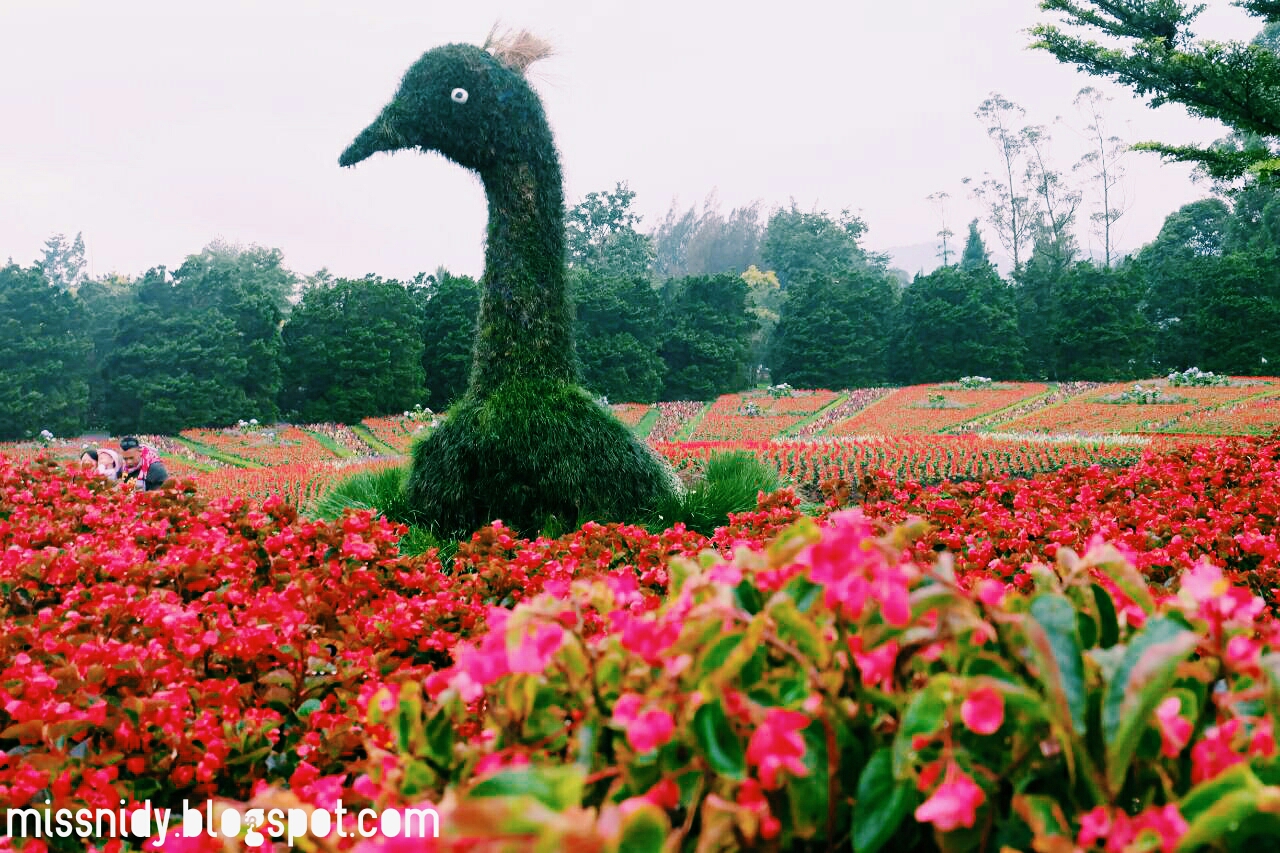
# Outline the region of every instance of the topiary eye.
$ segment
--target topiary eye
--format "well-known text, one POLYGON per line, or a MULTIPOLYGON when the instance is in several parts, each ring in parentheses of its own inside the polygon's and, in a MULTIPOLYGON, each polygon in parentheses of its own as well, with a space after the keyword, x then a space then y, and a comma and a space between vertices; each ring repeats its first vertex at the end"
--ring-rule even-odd
POLYGON ((464 104, 468 101, 468 92, 462 88, 454 88, 451 94, 451 98, 455 103, 464 104))

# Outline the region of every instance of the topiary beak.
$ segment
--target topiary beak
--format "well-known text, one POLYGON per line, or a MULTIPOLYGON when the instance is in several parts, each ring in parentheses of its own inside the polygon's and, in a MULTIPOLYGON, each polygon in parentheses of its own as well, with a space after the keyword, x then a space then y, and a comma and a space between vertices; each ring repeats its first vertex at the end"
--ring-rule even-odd
POLYGON ((367 127, 340 156, 339 163, 342 168, 352 166, 379 152, 396 150, 406 147, 406 143, 396 129, 391 115, 391 106, 388 106, 377 120, 367 127))

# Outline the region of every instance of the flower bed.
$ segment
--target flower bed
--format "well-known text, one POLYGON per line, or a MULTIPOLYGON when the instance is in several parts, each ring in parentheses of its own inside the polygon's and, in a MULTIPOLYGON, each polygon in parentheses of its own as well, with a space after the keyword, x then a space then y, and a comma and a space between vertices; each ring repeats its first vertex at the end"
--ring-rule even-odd
POLYGON ((856 389, 844 392, 847 398, 822 414, 817 418, 797 430, 796 434, 802 437, 821 435, 833 424, 846 420, 875 402, 891 393, 895 389, 887 388, 874 388, 872 389, 856 389))
POLYGON ((1187 414, 1156 425, 1155 430, 1164 433, 1214 435, 1269 435, 1280 429, 1280 396, 1272 394, 1187 414))
POLYGON ((1138 461, 1144 449, 1142 445, 1081 441, 1048 441, 1031 438, 1005 439, 974 436, 886 436, 795 441, 743 442, 693 442, 665 443, 654 445, 680 470, 699 464, 716 453, 746 450, 775 466, 785 478, 812 491, 828 478, 839 477, 855 483, 870 475, 885 475, 897 481, 939 482, 945 480, 983 480, 1006 477, 1024 477, 1073 465, 1127 465, 1138 461))
POLYGON ((652 409, 651 405, 634 403, 611 404, 611 411, 621 422, 632 428, 636 427, 647 413, 652 409))
POLYGON ((416 416, 371 417, 363 419, 361 423, 378 439, 404 456, 409 454, 415 441, 429 434, 432 427, 432 418, 421 419, 416 416))
MULTIPOLYGON (((1280 443, 1244 439, 1147 457, 1129 471, 1078 468, 1030 479, 938 488, 870 481, 865 512, 833 511, 844 489, 833 483, 831 508, 809 520, 783 492, 707 539, 676 529, 654 536, 636 528, 594 525, 558 540, 516 541, 499 526, 478 531, 447 572, 437 559, 398 557, 394 529, 357 512, 332 525, 301 521, 287 504, 123 491, 46 464, 0 468, 0 803, 117 809, 218 797, 227 809, 297 805, 394 808, 430 803, 440 814, 439 850, 474 850, 477 843, 650 853, 695 837, 705 850, 1067 849, 1175 849, 1257 847, 1274 833, 1280 790, 1274 737, 1280 632, 1265 607, 1277 584, 1280 443)), ((361 843, 360 852, 401 850, 391 838, 361 843)), ((53 840, 55 850, 85 850, 76 838, 53 840)))
POLYGON ((190 429, 182 431, 181 436, 223 453, 265 466, 273 466, 338 458, 330 450, 312 436, 297 427, 286 425, 279 425, 274 427, 234 428, 216 430, 212 429, 190 429))
POLYGON ((1133 383, 1116 383, 1103 386, 1088 394, 1068 399, 1063 403, 1002 424, 1001 430, 1024 432, 1066 432, 1082 434, 1098 434, 1160 432, 1159 425, 1191 415, 1198 411, 1257 396, 1270 389, 1267 384, 1237 385, 1222 387, 1188 387, 1166 388, 1158 382, 1144 383, 1144 387, 1156 387, 1178 397, 1185 398, 1186 402, 1170 404, 1149 404, 1108 402, 1133 389, 1133 383))
POLYGON ((650 442, 674 440, 689 421, 696 417, 703 410, 703 404, 695 401, 658 402, 659 417, 648 437, 650 442))
POLYGON ((371 459, 367 458, 357 460, 301 462, 256 469, 223 468, 215 471, 194 474, 191 478, 201 494, 216 497, 244 498, 262 502, 272 496, 282 499, 302 513, 308 513, 315 502, 337 483, 359 472, 384 468, 403 463, 402 459, 388 458, 371 459))
POLYGON ((836 400, 839 394, 828 390, 794 391, 784 397, 757 391, 720 396, 695 428, 693 439, 698 441, 711 440, 766 440, 772 438, 836 400))
POLYGON ((1048 386, 1040 383, 1011 383, 992 388, 944 390, 944 385, 918 385, 896 390, 855 416, 835 424, 826 433, 830 435, 879 435, 936 433, 1044 393, 1048 386), (947 407, 930 406, 930 397, 945 396, 947 407))

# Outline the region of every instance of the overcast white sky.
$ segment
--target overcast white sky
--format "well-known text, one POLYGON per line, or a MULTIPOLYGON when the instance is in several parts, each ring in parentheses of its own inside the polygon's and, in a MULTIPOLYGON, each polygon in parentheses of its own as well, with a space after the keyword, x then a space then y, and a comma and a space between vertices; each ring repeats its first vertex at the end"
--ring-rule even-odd
MULTIPOLYGON (((337 275, 406 277, 444 265, 456 273, 480 273, 486 212, 479 179, 439 157, 412 153, 378 156, 348 171, 337 167, 339 153, 388 101, 406 68, 433 45, 482 41, 494 22, 528 28, 554 43, 559 54, 531 68, 563 156, 567 203, 627 180, 646 229, 662 218, 673 199, 695 204, 716 188, 724 209, 753 201, 859 211, 871 227, 865 244, 876 250, 931 240, 940 225, 926 195, 941 190, 952 194, 951 226, 960 233, 977 210, 959 181, 997 166, 994 150, 972 113, 993 89, 1027 108, 1029 122, 1083 124, 1070 103, 1081 86, 1092 83, 1115 97, 1109 109, 1114 130, 1129 140, 1206 141, 1225 135, 1220 125, 1191 119, 1178 106, 1152 110, 1120 88, 1083 75, 1028 47, 1027 28, 1043 18, 1035 0, 790 0, 786 2, 679 0, 552 0, 437 2, 430 0, 201 0, 185 3, 82 0, 0 0, 0 256, 29 264, 52 233, 83 231, 93 272, 137 274, 156 264, 176 265, 215 238, 281 248, 290 267, 305 274, 326 266, 337 275)), ((1152 154, 1129 156, 1129 213, 1122 222, 1122 245, 1134 248, 1154 236, 1166 214, 1207 191, 1189 181, 1187 168, 1161 165, 1152 154)), ((1260 27, 1225 0, 1211 0, 1195 31, 1207 37, 1249 39, 1260 27)), ((1055 131, 1054 153, 1064 169, 1077 159, 1083 143, 1065 125, 1055 131)))

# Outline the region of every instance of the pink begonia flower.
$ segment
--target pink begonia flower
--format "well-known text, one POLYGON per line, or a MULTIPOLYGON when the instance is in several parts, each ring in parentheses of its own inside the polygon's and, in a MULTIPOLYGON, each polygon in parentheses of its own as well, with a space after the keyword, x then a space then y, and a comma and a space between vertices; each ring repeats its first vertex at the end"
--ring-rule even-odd
POLYGON ((848 644, 855 662, 862 676, 863 683, 868 686, 877 688, 887 692, 892 690, 895 664, 899 650, 898 642, 891 640, 869 652, 863 652, 861 637, 855 636, 849 639, 848 644))
POLYGON ((559 624, 543 623, 532 626, 515 649, 508 649, 508 663, 511 673, 542 673, 561 646, 565 632, 559 624))
POLYGON ((1171 758, 1178 756, 1190 738, 1193 728, 1192 723, 1181 716, 1181 700, 1176 696, 1170 696, 1161 702, 1155 712, 1162 738, 1162 754, 1171 758))
POLYGON ((613 724, 625 727, 628 743, 639 753, 646 753, 669 742, 674 733, 675 727, 674 720, 667 711, 656 708, 642 710, 644 703, 643 697, 633 693, 627 693, 618 698, 614 705, 613 724))
POLYGON ((1233 749, 1231 742, 1240 729, 1241 723, 1239 719, 1232 719, 1221 725, 1212 726, 1205 730, 1203 738, 1196 743, 1191 752, 1192 764, 1192 781, 1195 785, 1213 778, 1234 765, 1246 760, 1233 749))
POLYGON ((985 800, 985 793, 971 778, 958 769, 955 765, 951 765, 943 782, 926 801, 915 810, 915 819, 921 823, 932 823, 938 831, 949 832, 961 827, 971 828, 976 820, 976 810, 985 800))
POLYGON ((782 785, 778 777, 779 771, 785 770, 795 776, 805 776, 809 771, 803 761, 806 751, 805 743, 801 732, 810 724, 810 718, 803 713, 777 708, 769 708, 763 722, 753 733, 749 741, 746 756, 748 763, 759 768, 760 782, 765 789, 776 789, 782 785))
POLYGON ((989 606, 998 607, 1003 603, 1006 595, 1006 584, 993 578, 987 578, 978 583, 975 589, 978 600, 989 606))
POLYGON ((1112 823, 1107 807, 1103 806, 1098 806, 1081 817, 1081 827, 1077 839, 1077 846, 1084 848, 1092 847, 1097 841, 1107 838, 1110 833, 1112 823))
POLYGON ((1238 635, 1233 637, 1228 641, 1226 649, 1226 660, 1237 668, 1243 669, 1256 668, 1259 663, 1261 654, 1261 644, 1250 636, 1238 635))
POLYGON ((961 716, 964 723, 971 731, 981 735, 991 735, 1000 729, 1004 718, 1004 706, 1003 697, 999 691, 990 687, 984 687, 976 690, 965 699, 961 707, 961 716))

